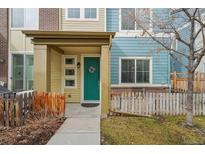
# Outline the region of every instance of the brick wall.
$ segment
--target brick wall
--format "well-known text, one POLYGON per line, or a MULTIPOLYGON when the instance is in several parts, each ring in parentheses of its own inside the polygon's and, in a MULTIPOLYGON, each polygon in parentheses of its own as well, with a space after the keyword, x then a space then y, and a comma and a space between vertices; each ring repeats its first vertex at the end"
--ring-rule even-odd
POLYGON ((58 31, 59 29, 59 9, 55 8, 40 8, 39 11, 39 29, 41 30, 50 31, 48 30, 52 31, 50 30, 54 31, 58 31))
POLYGON ((8 9, 4 8, 0 8, 0 81, 2 81, 6 83, 7 85, 8 79, 8 9), (3 59, 3 63, 2 61, 3 59))

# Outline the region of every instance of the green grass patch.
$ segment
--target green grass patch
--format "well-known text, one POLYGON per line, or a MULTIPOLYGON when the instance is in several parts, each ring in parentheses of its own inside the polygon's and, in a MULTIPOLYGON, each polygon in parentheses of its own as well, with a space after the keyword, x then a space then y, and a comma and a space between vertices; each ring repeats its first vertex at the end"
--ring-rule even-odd
POLYGON ((205 144, 205 117, 194 117, 194 121, 195 127, 191 128, 184 127, 182 124, 185 118, 184 116, 170 116, 157 118, 135 117, 125 117, 113 116, 102 120, 101 124, 101 128, 102 144, 155 144, 160 145, 164 144, 168 145, 185 144, 205 144))

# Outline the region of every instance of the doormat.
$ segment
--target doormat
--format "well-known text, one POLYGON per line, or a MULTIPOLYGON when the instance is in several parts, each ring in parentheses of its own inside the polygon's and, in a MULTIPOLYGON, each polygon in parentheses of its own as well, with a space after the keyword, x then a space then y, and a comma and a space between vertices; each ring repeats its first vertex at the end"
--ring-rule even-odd
POLYGON ((99 105, 99 103, 82 103, 81 106, 86 107, 95 107, 99 105))

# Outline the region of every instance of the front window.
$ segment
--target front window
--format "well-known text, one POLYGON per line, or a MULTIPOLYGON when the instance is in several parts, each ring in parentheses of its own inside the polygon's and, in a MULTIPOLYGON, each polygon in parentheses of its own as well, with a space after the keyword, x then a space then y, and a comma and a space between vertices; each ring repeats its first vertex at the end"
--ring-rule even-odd
POLYGON ((144 28, 148 30, 151 28, 150 17, 151 19, 151 10, 149 9, 141 9, 137 8, 139 9, 131 8, 122 8, 121 11, 121 30, 141 30, 141 28, 137 25, 135 21, 140 21, 144 28))
POLYGON ((77 71, 76 67, 77 61, 76 63, 77 59, 75 56, 66 56, 64 59, 64 86, 67 88, 76 88, 77 76, 77 72, 75 71, 77 71))
POLYGON ((36 8, 12 8, 11 11, 11 28, 16 28, 33 29, 37 29, 38 27, 38 9, 36 8))
POLYGON ((78 20, 85 20, 92 19, 90 20, 97 19, 98 10, 95 8, 67 8, 67 12, 66 15, 67 19, 78 20))
POLYGON ((133 59, 124 58, 124 60, 122 57, 121 62, 121 83, 150 83, 150 59, 137 59, 133 58, 133 59))
POLYGON ((15 91, 28 90, 33 89, 33 55, 19 54, 14 54, 12 55, 13 61, 12 59, 13 64, 12 71, 13 90, 15 91))

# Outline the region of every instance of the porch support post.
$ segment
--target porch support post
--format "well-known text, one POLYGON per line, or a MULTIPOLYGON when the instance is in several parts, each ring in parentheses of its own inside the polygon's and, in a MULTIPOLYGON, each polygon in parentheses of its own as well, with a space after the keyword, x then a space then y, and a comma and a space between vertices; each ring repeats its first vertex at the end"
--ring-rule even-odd
POLYGON ((34 81, 33 86, 34 84, 34 90, 47 92, 48 90, 48 49, 47 45, 34 45, 34 81))
POLYGON ((109 65, 110 61, 110 55, 109 46, 104 45, 102 46, 101 47, 101 68, 102 72, 101 77, 101 103, 102 103, 101 105, 102 117, 106 117, 109 111, 110 103, 110 63, 109 65))

